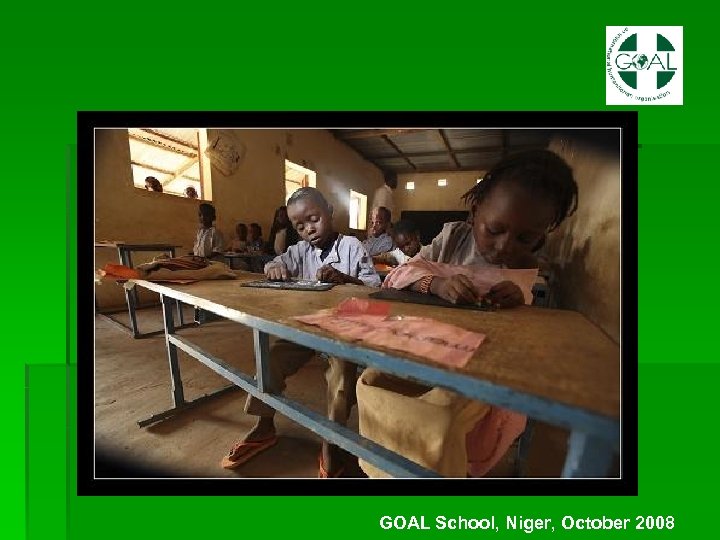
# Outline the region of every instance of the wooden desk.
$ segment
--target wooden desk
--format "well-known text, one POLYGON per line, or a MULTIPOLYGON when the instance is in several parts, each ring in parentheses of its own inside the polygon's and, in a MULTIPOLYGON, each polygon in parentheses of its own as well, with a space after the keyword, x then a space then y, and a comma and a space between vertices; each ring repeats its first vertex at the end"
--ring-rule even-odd
POLYGON ((619 442, 620 388, 620 349, 602 331, 577 312, 526 307, 492 312, 471 311, 410 304, 393 304, 391 313, 428 317, 486 334, 487 338, 464 368, 455 369, 440 365, 424 358, 383 348, 352 343, 317 328, 297 322, 292 317, 335 306, 342 300, 351 296, 364 297, 377 289, 348 285, 338 286, 327 292, 276 291, 241 287, 238 282, 260 277, 247 274, 235 281, 208 281, 185 285, 158 284, 139 280, 138 285, 160 293, 163 299, 174 402, 175 407, 140 423, 146 425, 161 420, 186 407, 177 361, 177 347, 183 350, 232 382, 320 436, 396 476, 402 477, 428 475, 427 471, 284 397, 264 393, 262 385, 176 335, 172 317, 172 298, 193 304, 254 329, 257 374, 267 373, 268 333, 348 360, 431 385, 449 388, 461 394, 522 412, 528 416, 571 429, 569 450, 563 474, 566 478, 605 476, 619 442))
MULTIPOLYGON (((95 248, 111 248, 117 250, 119 261, 122 265, 133 268, 132 253, 141 251, 150 252, 161 252, 167 254, 171 257, 175 257, 175 249, 182 246, 164 243, 144 244, 130 244, 117 241, 111 242, 95 242, 95 248)), ((147 337, 165 332, 163 331, 157 331, 145 333, 141 333, 138 328, 136 314, 136 310, 139 309, 139 299, 136 289, 130 290, 124 289, 126 298, 127 309, 129 316, 130 326, 125 325, 124 323, 110 316, 118 311, 108 311, 102 312, 98 310, 96 302, 96 312, 105 317, 131 334, 133 338, 147 337)), ((182 308, 178 301, 177 306, 180 327, 184 325, 183 319, 182 308)))

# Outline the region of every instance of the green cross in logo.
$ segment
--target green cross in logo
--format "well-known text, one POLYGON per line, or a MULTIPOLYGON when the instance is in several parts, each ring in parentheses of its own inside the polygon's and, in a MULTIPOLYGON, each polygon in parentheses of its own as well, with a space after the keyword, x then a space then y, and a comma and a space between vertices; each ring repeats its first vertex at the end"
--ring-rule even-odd
POLYGON ((618 73, 622 80, 630 87, 634 89, 638 89, 638 71, 649 71, 654 68, 656 69, 656 88, 660 89, 667 85, 676 73, 676 68, 671 66, 671 54, 675 49, 668 39, 660 34, 656 34, 656 52, 649 58, 646 54, 638 53, 637 32, 625 39, 618 50, 619 54, 615 57, 615 64, 618 69, 618 73))

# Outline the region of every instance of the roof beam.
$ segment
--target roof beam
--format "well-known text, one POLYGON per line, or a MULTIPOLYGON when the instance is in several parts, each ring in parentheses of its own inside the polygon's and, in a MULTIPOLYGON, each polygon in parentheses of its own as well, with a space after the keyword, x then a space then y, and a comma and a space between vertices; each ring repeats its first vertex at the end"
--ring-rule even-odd
POLYGON ((475 166, 473 167, 461 167, 457 169, 439 168, 435 167, 424 169, 426 168, 419 168, 416 170, 401 169, 395 171, 399 174, 444 174, 458 172, 464 172, 473 171, 480 172, 485 171, 489 168, 483 167, 479 167, 475 166))
POLYGON ((334 130, 333 132, 336 137, 341 140, 361 139, 383 137, 390 135, 398 135, 411 133, 424 132, 428 130, 424 129, 370 129, 368 130, 364 130, 352 132, 345 132, 345 130, 334 130))
POLYGON ((446 149, 448 154, 455 165, 456 169, 460 169, 460 165, 453 151, 443 130, 439 128, 437 131, 446 149))
POLYGON ((193 159, 189 159, 186 163, 182 165, 167 179, 161 182, 163 186, 167 185, 176 179, 181 177, 190 178, 182 174, 196 164, 200 159, 197 156, 193 159))
MULTIPOLYGON (((469 148, 452 150, 455 155, 482 153, 492 153, 501 152, 505 149, 501 146, 495 146, 491 147, 469 148)), ((435 151, 431 152, 405 153, 402 155, 410 158, 435 157, 445 157, 449 153, 446 151, 435 151)), ((529 144, 525 145, 519 145, 511 148, 513 150, 520 150, 544 148, 544 146, 537 144, 529 144)), ((394 155, 376 155, 372 156, 372 159, 384 159, 395 158, 399 156, 392 154, 394 155)))
POLYGON ((186 157, 194 157, 198 155, 197 151, 188 150, 184 150, 177 148, 171 148, 152 139, 147 139, 135 134, 129 134, 130 139, 134 140, 146 145, 155 147, 169 152, 173 152, 182 155, 186 157))
MULTIPOLYGON (((146 169, 161 173, 170 175, 174 175, 176 173, 173 171, 167 170, 151 164, 142 163, 131 159, 131 165, 135 165, 146 169)), ((193 181, 197 181, 197 179, 187 176, 183 175, 180 177, 193 181)))
POLYGON ((147 128, 140 128, 141 131, 145 132, 154 136, 193 150, 198 151, 198 146, 180 139, 175 138, 169 135, 164 134, 153 129, 147 128))
POLYGON ((415 170, 418 168, 412 162, 387 135, 382 135, 382 139, 386 141, 390 146, 394 148, 399 155, 404 158, 407 163, 415 170))

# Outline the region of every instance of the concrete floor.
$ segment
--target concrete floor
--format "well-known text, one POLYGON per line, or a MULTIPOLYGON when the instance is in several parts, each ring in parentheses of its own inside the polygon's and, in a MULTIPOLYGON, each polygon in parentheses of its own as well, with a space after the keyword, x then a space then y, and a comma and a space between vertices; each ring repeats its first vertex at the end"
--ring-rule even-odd
MULTIPOLYGON (((135 340, 103 317, 96 319, 95 348, 95 430, 96 450, 126 464, 144 468, 137 475, 150 471, 160 476, 207 477, 277 477, 281 478, 316 477, 320 438, 279 414, 276 418, 279 443, 233 471, 223 469, 219 465, 221 459, 235 441, 253 425, 253 418, 244 414, 243 409, 246 394, 238 389, 208 401, 148 428, 139 428, 136 422, 171 407, 168 363, 163 335, 135 340)), ((181 334, 245 373, 254 374, 253 340, 251 331, 241 325, 224 320, 181 330, 181 334)), ((565 456, 566 432, 540 423, 533 437, 526 475, 534 477, 558 477, 565 456)), ((324 363, 314 360, 288 381, 287 395, 320 412, 325 408, 324 363)), ((191 400, 227 385, 225 380, 194 359, 179 350, 180 365, 186 400, 191 400)), ((160 308, 138 310, 139 329, 144 332, 163 328, 160 308)), ((489 476, 498 477, 513 476, 513 455, 511 451, 489 476)), ((349 427, 357 429, 357 415, 355 411, 349 427)), ((192 308, 186 307, 186 321, 192 321, 192 308)), ((127 314, 117 314, 116 319, 127 321, 127 314)), ((126 469, 118 476, 135 475, 126 469)))

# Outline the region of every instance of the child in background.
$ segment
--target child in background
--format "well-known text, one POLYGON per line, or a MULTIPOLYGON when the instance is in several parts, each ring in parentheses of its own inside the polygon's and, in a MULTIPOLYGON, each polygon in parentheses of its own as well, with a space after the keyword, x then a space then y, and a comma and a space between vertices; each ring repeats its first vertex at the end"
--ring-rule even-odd
POLYGON ((249 231, 247 245, 248 251, 252 253, 261 253, 264 247, 264 243, 262 239, 262 231, 261 226, 257 223, 251 223, 249 227, 249 231))
POLYGON ((404 264, 407 262, 419 252, 421 248, 419 232, 414 224, 407 220, 400 220, 392 227, 392 237, 395 248, 391 251, 379 254, 373 257, 373 262, 395 266, 404 264))
POLYGON ((243 253, 247 251, 248 227, 243 223, 238 223, 236 226, 236 232, 237 238, 233 239, 230 250, 237 253, 243 253))
MULTIPOLYGON (((380 281, 364 248, 358 239, 335 232, 332 223, 332 208, 317 188, 305 187, 294 192, 287 204, 288 216, 302 240, 264 266, 267 279, 278 280, 301 279, 379 287, 380 281)), ((243 439, 234 445, 222 462, 223 467, 233 469, 278 442, 273 419, 276 411, 254 396, 248 396, 245 412, 258 417, 257 423, 243 439)), ((328 357, 329 365, 326 375, 328 386, 327 396, 328 418, 345 425, 355 401, 355 383, 357 379, 357 365, 332 357, 328 357)), ((266 383, 269 393, 281 394, 285 387, 285 380, 315 356, 316 351, 279 338, 271 348, 270 377, 266 383)), ((337 447, 324 442, 320 457, 319 478, 337 477, 342 474, 347 456, 337 447)))
POLYGON ((163 193, 163 187, 161 183, 158 179, 153 176, 148 176, 145 180, 145 186, 146 190, 163 193))
POLYGON ((368 231, 368 237, 363 243, 369 255, 374 256, 389 251, 393 250, 393 242, 392 238, 388 233, 388 228, 391 222, 391 212, 386 208, 381 206, 372 210, 370 218, 370 228, 368 231))
MULTIPOLYGON (((556 229, 577 207, 578 190, 571 169, 558 155, 546 150, 522 153, 506 158, 490 170, 479 183, 462 197, 471 208, 468 222, 447 223, 431 244, 423 247, 416 258, 391 272, 382 287, 406 288, 421 293, 435 295, 454 303, 476 303, 484 298, 500 308, 509 308, 531 302, 532 296, 526 284, 521 288, 517 283, 507 280, 496 283, 485 291, 479 291, 471 275, 498 268, 515 269, 538 268, 534 251, 543 243, 546 235, 556 229)), ((373 401, 373 386, 398 397, 397 403, 408 403, 401 391, 403 381, 369 369, 362 374, 357 386, 361 432, 379 443, 431 468, 447 471, 447 462, 465 464, 457 455, 440 456, 439 461, 429 462, 425 458, 432 453, 426 443, 432 419, 425 415, 421 426, 408 420, 416 411, 385 405, 383 411, 377 411, 373 401)), ((460 428, 467 434, 466 447, 456 448, 460 452, 467 452, 467 468, 472 476, 483 476, 498 462, 525 427, 526 416, 482 403, 460 428)), ((443 411, 467 409, 473 401, 450 392, 448 402, 443 411)), ((361 461, 361 467, 371 476, 383 476, 377 469, 361 461)), ((433 433, 436 443, 451 433, 433 433)), ((447 454, 456 454, 452 445, 444 446, 447 454)), ((455 468, 454 475, 464 477, 466 471, 455 468)), ((437 390, 428 388, 427 396, 437 390)))
POLYGON ((193 255, 209 258, 218 257, 223 260, 222 255, 224 248, 222 234, 215 228, 213 224, 216 219, 215 207, 207 203, 200 203, 198 214, 200 224, 193 249, 193 255))
POLYGON ((268 251, 276 255, 280 255, 286 251, 288 247, 295 244, 300 240, 299 236, 293 227, 289 219, 286 206, 280 206, 276 211, 274 217, 268 240, 268 251))

